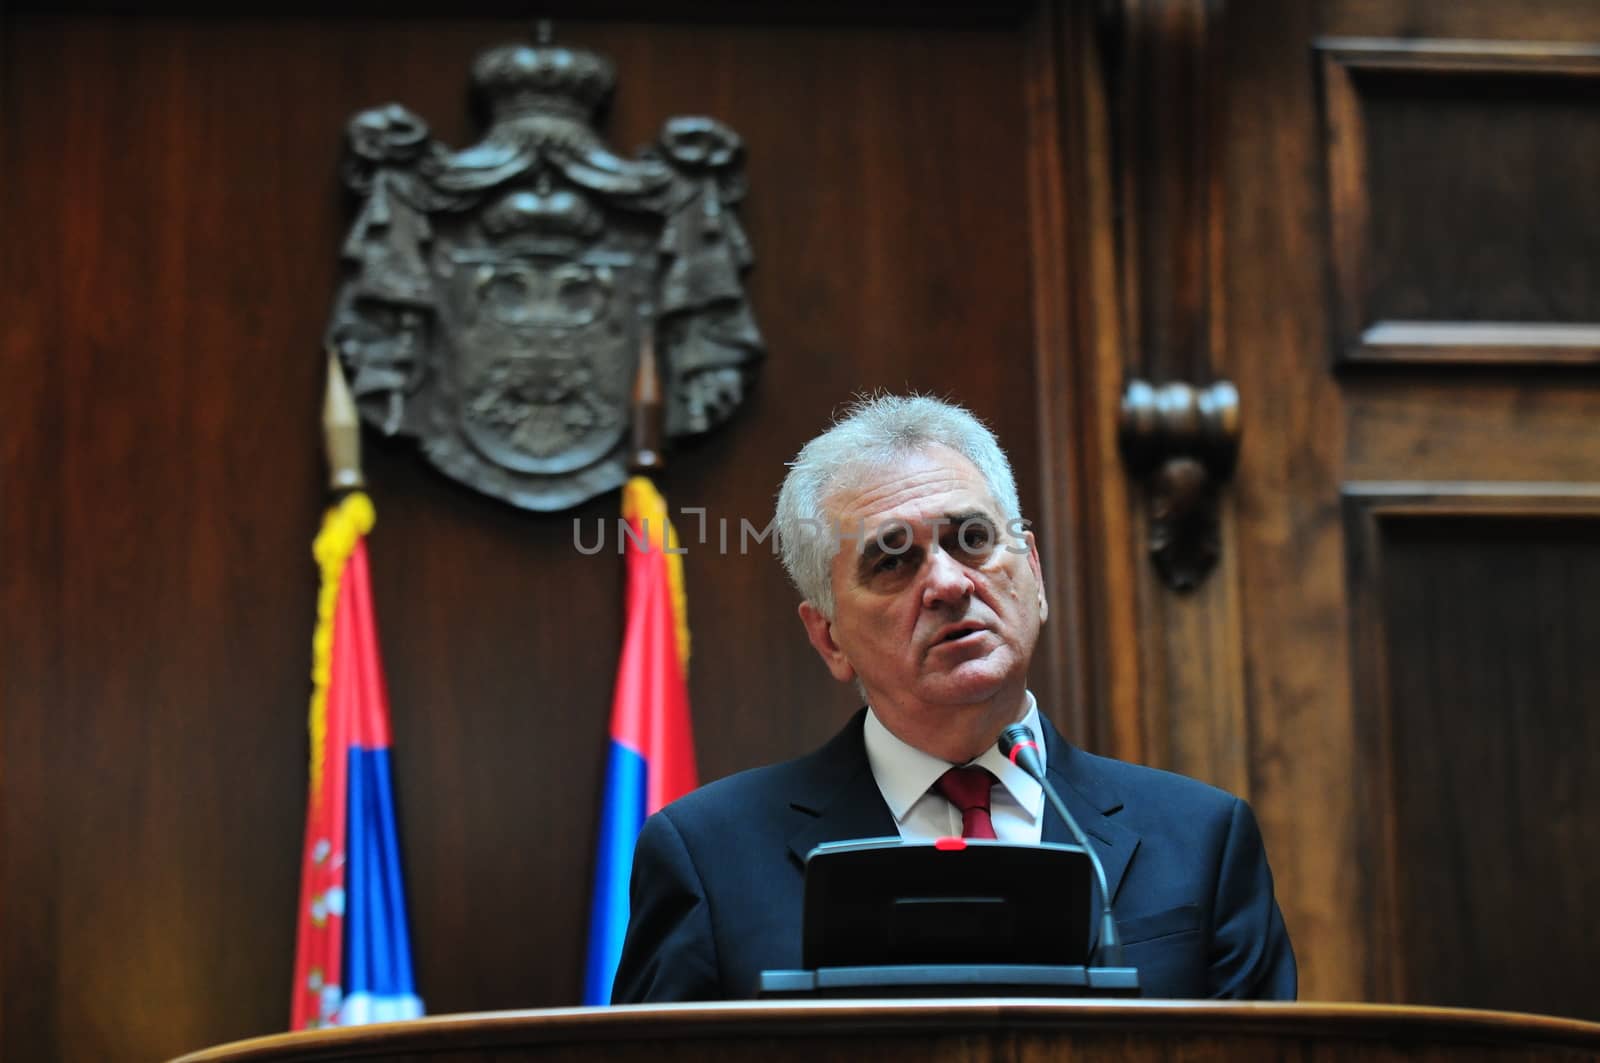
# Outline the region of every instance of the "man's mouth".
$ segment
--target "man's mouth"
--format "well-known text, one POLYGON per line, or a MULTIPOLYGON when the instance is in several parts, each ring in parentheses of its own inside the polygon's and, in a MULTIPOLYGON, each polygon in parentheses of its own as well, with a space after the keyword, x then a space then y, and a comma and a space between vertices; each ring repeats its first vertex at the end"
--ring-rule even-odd
POLYGON ((957 626, 943 633, 935 639, 934 645, 943 645, 958 642, 976 635, 985 630, 980 624, 966 624, 957 626))

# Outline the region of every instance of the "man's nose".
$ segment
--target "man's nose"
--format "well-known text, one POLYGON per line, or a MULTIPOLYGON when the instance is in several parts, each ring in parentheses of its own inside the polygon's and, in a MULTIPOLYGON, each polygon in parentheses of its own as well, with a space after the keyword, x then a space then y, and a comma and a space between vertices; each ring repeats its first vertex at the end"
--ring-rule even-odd
POLYGON ((931 550, 924 568, 923 605, 927 608, 950 605, 963 601, 974 591, 969 569, 948 551, 936 547, 931 550))

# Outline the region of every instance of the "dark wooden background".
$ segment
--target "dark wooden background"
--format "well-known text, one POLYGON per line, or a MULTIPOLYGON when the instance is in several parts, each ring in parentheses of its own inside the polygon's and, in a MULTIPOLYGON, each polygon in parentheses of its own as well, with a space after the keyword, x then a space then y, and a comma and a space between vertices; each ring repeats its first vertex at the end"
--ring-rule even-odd
MULTIPOLYGON (((481 133, 468 106, 467 68, 480 50, 530 36, 525 20, 118 18, 21 16, 10 23, 5 66, 5 728, 4 1033, 8 1058, 147 1056, 282 1027, 285 1022, 305 777, 305 707, 315 576, 308 551, 322 507, 319 348, 349 209, 337 178, 343 123, 356 109, 401 99, 458 148, 481 133)), ((914 388, 955 396, 994 422, 1013 449, 1029 503, 1038 492, 1022 103, 1020 22, 999 28, 561 23, 559 38, 608 53, 621 73, 608 134, 630 154, 671 114, 714 114, 745 136, 751 192, 742 214, 760 256, 749 289, 771 356, 750 402, 727 429, 676 456, 659 484, 673 507, 705 507, 712 541, 685 559, 695 651, 690 682, 704 779, 814 747, 854 709, 853 691, 832 682, 806 643, 771 542, 738 551, 740 521, 765 528, 784 463, 857 390, 914 388), (717 551, 719 521, 731 527, 731 552, 717 551), (956 78, 960 93, 927 91, 956 78)), ((371 547, 395 731, 394 755, 420 987, 434 1012, 578 1002, 596 810, 622 616, 615 492, 563 515, 532 515, 475 495, 435 473, 407 446, 368 442, 366 466, 379 517, 371 547), (613 550, 585 558, 574 547, 574 522, 606 522, 613 550)))
MULTIPOLYGON (((1211 368, 1242 386, 1246 443, 1224 515, 1224 564, 1196 596, 1173 598, 1142 561, 1142 496, 1123 481, 1114 410, 1125 372, 1164 360, 1123 343, 1158 309, 1124 300, 1159 263, 1165 229, 1118 208, 1162 168, 1163 138, 1118 134, 1119 92, 1148 72, 1086 4, 878 4, 605 6, 587 21, 556 5, 558 39, 609 53, 620 73, 607 136, 630 154, 671 114, 711 113, 746 138, 750 194, 741 212, 759 258, 748 288, 771 353, 750 402, 724 430, 676 454, 660 484, 671 505, 764 527, 784 462, 857 390, 917 388, 955 397, 992 421, 1013 455, 1056 599, 1034 685, 1053 716, 1086 746, 1194 773, 1249 795, 1261 815, 1308 996, 1508 1006, 1595 1016, 1589 907, 1600 878, 1592 847, 1600 795, 1582 768, 1596 758, 1593 584, 1600 393, 1569 348, 1485 368, 1446 334, 1410 365, 1334 368, 1365 327, 1394 316, 1454 322, 1475 307, 1580 329, 1599 319, 1592 185, 1568 176, 1596 157, 1594 91, 1585 73, 1523 83, 1363 73, 1328 91, 1318 38, 1600 40, 1596 12, 1579 2, 1327 3, 1236 0, 1209 26, 1222 63, 1211 150, 1220 248, 1209 299, 1211 368), (1329 177, 1330 120, 1357 115, 1372 167, 1349 188, 1329 177), (1470 258, 1438 246, 1506 247, 1522 218, 1538 219, 1538 247, 1470 258), (1514 972, 1553 955, 1551 980, 1531 983, 1514 972), (1537 890, 1527 926, 1497 919, 1537 890), (1446 270, 1474 262, 1466 288, 1446 270)), ((305 716, 315 575, 308 552, 322 508, 319 347, 349 208, 336 176, 344 121, 355 110, 397 99, 458 148, 481 132, 467 97, 467 66, 481 49, 530 35, 520 11, 469 2, 452 14, 349 3, 332 15, 132 13, 115 5, 12 5, 0 26, 0 1055, 7 1059, 149 1059, 286 1025, 305 777, 305 716)), ((579 996, 595 813, 621 616, 621 559, 575 551, 572 522, 614 521, 615 495, 553 517, 522 513, 453 485, 403 446, 367 439, 376 598, 393 705, 396 775, 420 989, 433 1012, 570 1004, 579 996)), ((856 703, 813 659, 776 560, 689 544, 693 704, 703 778, 802 752, 831 733, 856 703)), ((1121 26, 1134 29, 1196 4, 1128 0, 1121 26)))

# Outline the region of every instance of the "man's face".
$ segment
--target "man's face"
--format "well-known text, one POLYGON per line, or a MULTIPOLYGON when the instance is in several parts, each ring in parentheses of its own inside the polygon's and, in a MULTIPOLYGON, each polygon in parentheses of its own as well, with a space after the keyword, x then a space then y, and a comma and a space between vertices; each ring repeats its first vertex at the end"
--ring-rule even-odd
POLYGON ((1029 662, 1047 611, 1037 554, 1031 533, 1011 534, 979 471, 968 459, 945 447, 931 447, 853 476, 829 498, 828 512, 845 536, 830 571, 836 606, 831 621, 808 602, 800 607, 811 641, 838 680, 860 679, 881 722, 904 740, 933 752, 919 737, 970 726, 973 712, 1020 712, 1029 662))

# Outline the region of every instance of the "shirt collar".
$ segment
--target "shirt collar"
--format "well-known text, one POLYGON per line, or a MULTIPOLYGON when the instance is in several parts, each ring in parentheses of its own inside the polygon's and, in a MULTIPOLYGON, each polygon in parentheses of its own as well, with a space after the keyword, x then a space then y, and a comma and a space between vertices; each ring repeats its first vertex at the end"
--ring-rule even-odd
MULTIPOLYGON (((915 805, 953 764, 909 745, 887 729, 869 706, 864 726, 864 741, 871 770, 882 794, 897 823, 902 823, 915 805)), ((1031 821, 1042 811, 1042 789, 1039 783, 1000 752, 997 745, 993 745, 969 763, 986 768, 994 775, 1031 821)), ((1038 740, 1041 764, 1045 756, 1037 705, 1031 691, 1025 693, 1028 709, 1021 721, 1038 740)))

